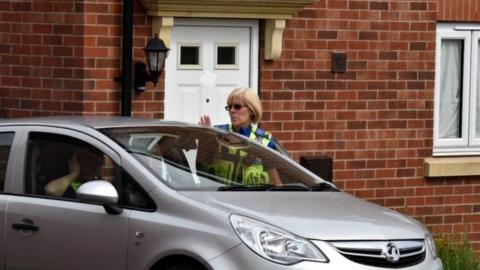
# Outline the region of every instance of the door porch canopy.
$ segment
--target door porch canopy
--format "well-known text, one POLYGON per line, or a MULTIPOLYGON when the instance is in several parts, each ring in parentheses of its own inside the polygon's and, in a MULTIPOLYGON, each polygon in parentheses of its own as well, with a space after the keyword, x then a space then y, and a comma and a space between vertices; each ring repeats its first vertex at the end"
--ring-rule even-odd
POLYGON ((152 32, 158 34, 169 48, 170 35, 174 17, 226 18, 247 19, 265 19, 265 46, 264 55, 265 59, 271 60, 278 59, 281 55, 283 34, 286 24, 286 20, 292 17, 307 5, 314 3, 317 0, 141 0, 142 5, 146 10, 148 15, 152 16, 152 32))

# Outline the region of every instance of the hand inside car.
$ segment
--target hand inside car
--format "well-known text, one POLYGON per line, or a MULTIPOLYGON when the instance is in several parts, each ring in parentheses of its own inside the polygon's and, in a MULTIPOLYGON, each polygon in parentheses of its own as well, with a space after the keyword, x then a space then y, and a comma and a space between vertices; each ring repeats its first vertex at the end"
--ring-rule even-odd
POLYGON ((69 173, 66 175, 51 181, 44 187, 45 193, 48 195, 58 196, 62 196, 66 191, 72 182, 76 181, 80 175, 80 163, 77 157, 77 153, 74 153, 68 162, 69 173))
POLYGON ((80 173, 80 165, 77 158, 76 154, 75 152, 69 160, 68 167, 69 165, 69 175, 71 175, 73 179, 79 178, 78 177, 80 173))

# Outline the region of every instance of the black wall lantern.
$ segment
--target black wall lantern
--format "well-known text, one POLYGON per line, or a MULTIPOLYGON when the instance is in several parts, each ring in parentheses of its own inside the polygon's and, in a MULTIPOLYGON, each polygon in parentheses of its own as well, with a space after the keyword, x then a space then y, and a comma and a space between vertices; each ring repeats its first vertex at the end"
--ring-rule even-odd
POLYGON ((147 45, 144 49, 146 55, 148 67, 148 73, 147 70, 147 65, 142 62, 136 62, 134 69, 134 89, 138 92, 142 92, 146 90, 146 82, 149 81, 153 82, 155 86, 164 67, 165 60, 167 56, 169 49, 165 45, 163 41, 156 35, 149 41, 147 45))

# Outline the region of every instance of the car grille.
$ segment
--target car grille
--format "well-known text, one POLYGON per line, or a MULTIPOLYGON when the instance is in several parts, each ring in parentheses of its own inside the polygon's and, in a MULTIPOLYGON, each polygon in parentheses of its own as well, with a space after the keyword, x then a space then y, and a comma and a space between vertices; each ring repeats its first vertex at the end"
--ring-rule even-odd
POLYGON ((408 241, 341 241, 329 242, 340 254, 352 261, 365 265, 387 268, 400 268, 412 266, 421 263, 425 258, 425 244, 423 240, 410 240, 408 241))

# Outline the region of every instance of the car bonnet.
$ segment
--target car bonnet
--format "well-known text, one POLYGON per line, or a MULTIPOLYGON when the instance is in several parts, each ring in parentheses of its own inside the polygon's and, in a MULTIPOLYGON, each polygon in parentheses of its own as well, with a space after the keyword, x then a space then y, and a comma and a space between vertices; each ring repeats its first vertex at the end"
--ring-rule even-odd
POLYGON ((413 219, 391 210, 357 198, 342 192, 246 192, 180 192, 184 195, 201 203, 220 208, 233 214, 239 214, 254 218, 286 230, 292 233, 309 239, 328 240, 388 240, 411 239, 424 239, 425 232, 421 225, 413 219))

